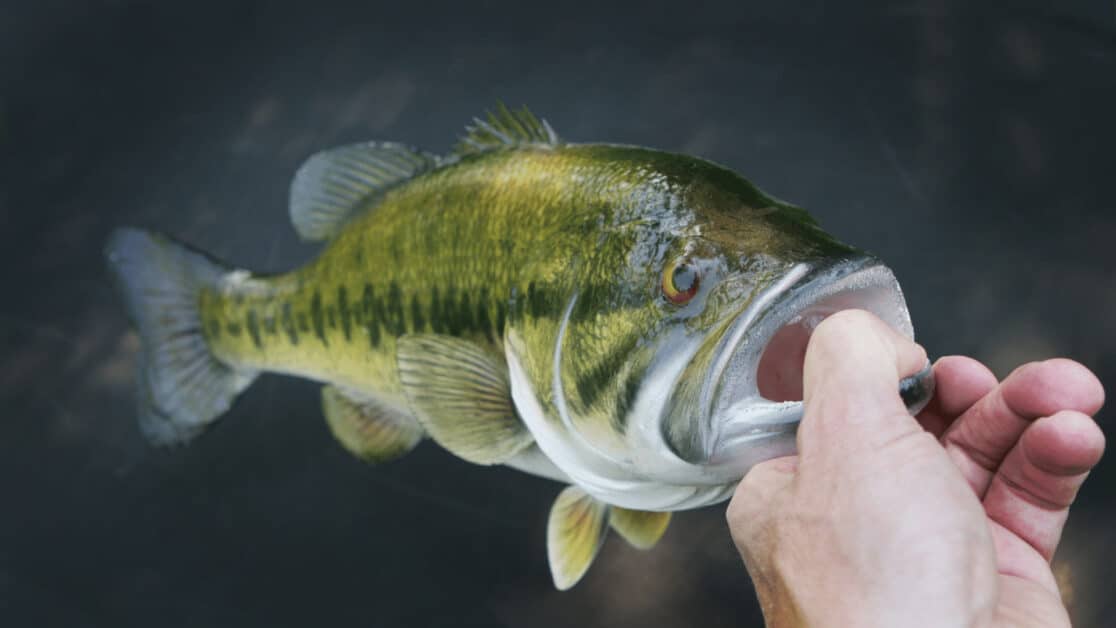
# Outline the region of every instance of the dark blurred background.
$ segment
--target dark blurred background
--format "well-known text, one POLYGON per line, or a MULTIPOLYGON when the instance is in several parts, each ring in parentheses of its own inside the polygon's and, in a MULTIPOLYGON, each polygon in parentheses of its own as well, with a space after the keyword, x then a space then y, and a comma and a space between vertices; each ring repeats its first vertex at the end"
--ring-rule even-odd
MULTIPOLYGON (((776 195, 809 207, 828 230, 887 259, 904 285, 920 340, 934 354, 971 353, 1003 375, 1021 361, 1064 355, 1076 358, 1116 385, 1116 221, 1113 186, 1116 175, 1116 5, 1111 1, 735 2, 716 7, 694 3, 429 3, 7 0, 0 9, 0 409, 0 623, 6 626, 148 626, 357 625, 380 626, 759 626, 761 619, 718 508, 680 514, 655 552, 638 553, 612 537, 585 580, 569 593, 553 591, 545 562, 544 523, 559 486, 505 470, 470 466, 427 443, 399 462, 373 469, 349 457, 331 438, 319 413, 317 385, 275 376, 260 379, 213 432, 187 448, 161 452, 144 444, 134 423, 131 387, 137 345, 104 273, 100 247, 111 227, 127 224, 167 231, 248 269, 281 270, 306 261, 314 250, 298 242, 286 218, 287 187, 294 168, 313 151, 360 139, 394 139, 445 152, 470 119, 498 101, 529 105, 569 140, 635 143, 699 155, 730 166, 776 195)), ((1078 626, 1103 626, 1116 621, 1116 530, 1112 497, 1116 464, 1104 461, 1079 499, 1058 560, 1078 626)))

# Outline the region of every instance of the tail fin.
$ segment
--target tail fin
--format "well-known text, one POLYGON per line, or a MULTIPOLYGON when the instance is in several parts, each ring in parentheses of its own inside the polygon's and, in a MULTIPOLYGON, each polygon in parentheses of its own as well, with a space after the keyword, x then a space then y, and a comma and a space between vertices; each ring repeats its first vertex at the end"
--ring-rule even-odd
POLYGON ((117 229, 109 238, 105 251, 109 266, 117 281, 128 311, 141 339, 141 352, 137 376, 139 425, 146 437, 156 444, 185 443, 199 434, 229 408, 236 395, 252 382, 258 373, 233 369, 212 355, 204 339, 198 306, 200 289, 215 285, 230 271, 203 254, 163 236, 136 229, 117 229))

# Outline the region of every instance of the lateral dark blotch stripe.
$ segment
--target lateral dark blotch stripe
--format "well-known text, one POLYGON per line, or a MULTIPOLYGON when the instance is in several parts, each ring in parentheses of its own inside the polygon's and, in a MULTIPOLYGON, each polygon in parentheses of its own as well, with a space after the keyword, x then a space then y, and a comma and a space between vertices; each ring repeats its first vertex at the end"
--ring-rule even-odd
POLYGON ((460 327, 463 332, 471 332, 476 329, 476 325, 469 291, 463 291, 461 302, 459 303, 457 313, 460 323, 460 327))
POLYGON ((288 337, 289 342, 293 345, 297 345, 299 340, 297 331, 292 314, 292 307, 290 302, 283 302, 281 310, 281 324, 288 337))
POLYGON ((325 335, 325 323, 323 314, 321 296, 319 292, 315 291, 311 300, 311 313, 310 311, 311 320, 315 334, 323 344, 328 346, 328 341, 325 335))
POLYGON ((270 335, 276 335, 278 332, 276 320, 273 311, 269 311, 264 317, 263 322, 263 326, 266 333, 270 335))
POLYGON ((476 324, 479 330, 483 332, 491 342, 494 338, 492 323, 489 316, 487 296, 483 291, 481 297, 478 301, 476 317, 476 324))
POLYGON ((451 335, 457 335, 461 333, 460 322, 456 316, 455 305, 456 291, 453 285, 447 287, 445 294, 440 307, 440 315, 443 321, 443 325, 446 331, 451 335))
MULTIPOLYGON (((551 319, 559 317, 562 313, 564 304, 568 303, 573 289, 566 289, 558 285, 548 285, 531 281, 525 289, 513 287, 507 301, 500 304, 505 310, 503 319, 505 323, 510 322, 514 323, 526 316, 551 319)), ((579 297, 578 304, 589 301, 579 297)), ((505 325, 497 323, 501 329, 505 325)))
POLYGON ((365 284, 363 290, 361 306, 363 321, 369 336, 370 345, 374 348, 379 346, 381 337, 380 330, 380 322, 377 313, 377 309, 375 294, 374 290, 371 284, 365 284))
POLYGON ((411 301, 411 316, 412 330, 415 334, 425 330, 425 319, 422 308, 417 295, 413 295, 411 301))
POLYGON ((498 301, 497 306, 496 327, 495 331, 497 336, 502 336, 504 331, 507 318, 507 305, 502 301, 498 301))
POLYGON ((235 336, 239 336, 241 333, 241 325, 237 322, 233 320, 229 320, 226 325, 226 329, 230 335, 235 336))
POLYGON ((338 287, 337 304, 337 309, 344 337, 346 341, 351 341, 351 320, 346 287, 342 285, 338 287))
POLYGON ((246 315, 246 326, 253 342, 257 349, 262 349, 262 340, 260 334, 260 329, 257 314, 254 308, 248 308, 246 315))
POLYGON ((536 315, 535 307, 536 299, 536 285, 534 281, 528 283, 528 288, 526 292, 526 303, 527 313, 533 316, 536 315))
POLYGON ((297 325, 300 332, 304 333, 308 333, 310 330, 310 326, 305 312, 299 311, 297 314, 297 325))
POLYGON ((444 317, 441 310, 441 301, 438 287, 434 286, 431 290, 431 301, 429 310, 430 314, 430 320, 431 330, 435 333, 443 333, 447 330, 444 317))
POLYGON ((529 299, 529 307, 531 315, 537 317, 541 316, 546 312, 548 303, 548 298, 547 289, 540 287, 536 287, 532 281, 529 299))
POLYGON ((391 333, 397 337, 403 335, 406 331, 404 309, 401 290, 397 282, 393 280, 389 286, 389 291, 387 303, 387 316, 391 333))

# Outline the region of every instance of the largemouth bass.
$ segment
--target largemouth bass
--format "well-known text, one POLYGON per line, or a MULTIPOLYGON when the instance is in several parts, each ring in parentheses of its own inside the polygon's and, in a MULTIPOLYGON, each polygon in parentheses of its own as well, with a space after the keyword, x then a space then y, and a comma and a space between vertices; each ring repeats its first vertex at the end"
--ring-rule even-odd
MULTIPOLYGON (((427 437, 473 464, 504 465, 569 484, 551 507, 546 544, 556 587, 569 588, 586 572, 610 527, 638 548, 652 547, 666 529, 671 512, 722 502, 753 463, 793 452, 795 428, 801 416, 801 368, 811 328, 831 312, 852 307, 866 308, 909 337, 913 333, 904 298, 893 274, 880 261, 832 238, 803 210, 767 195, 733 172, 701 159, 630 146, 563 143, 548 124, 527 111, 502 108, 471 126, 454 153, 442 158, 392 142, 350 145, 313 155, 298 171, 291 186, 290 217, 301 238, 326 243, 316 260, 289 273, 266 276, 232 268, 167 237, 135 229, 119 229, 109 240, 106 254, 142 343, 138 376, 140 427, 156 443, 187 442, 227 411, 236 396, 264 370, 323 381, 322 407, 330 429, 347 450, 373 463, 396 459, 427 437)), ((928 370, 900 384, 913 412, 929 398, 933 383, 928 370)))

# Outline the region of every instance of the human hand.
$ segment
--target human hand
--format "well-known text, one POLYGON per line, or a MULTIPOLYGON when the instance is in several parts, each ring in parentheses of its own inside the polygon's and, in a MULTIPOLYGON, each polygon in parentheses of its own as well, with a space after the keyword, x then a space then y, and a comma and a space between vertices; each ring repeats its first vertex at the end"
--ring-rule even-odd
POLYGON ((768 626, 856 626, 1069 625, 1049 564, 1074 495, 1103 452, 1104 437, 1090 416, 1103 404, 1103 389, 1088 369, 1065 359, 1024 365, 999 384, 989 370, 969 358, 944 358, 934 366, 938 389, 934 401, 915 420, 908 415, 897 393, 897 381, 925 366, 926 352, 865 312, 847 311, 824 320, 810 340, 804 370, 805 415, 798 433, 799 455, 756 465, 740 484, 727 512, 731 531, 753 580, 768 626))

